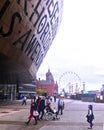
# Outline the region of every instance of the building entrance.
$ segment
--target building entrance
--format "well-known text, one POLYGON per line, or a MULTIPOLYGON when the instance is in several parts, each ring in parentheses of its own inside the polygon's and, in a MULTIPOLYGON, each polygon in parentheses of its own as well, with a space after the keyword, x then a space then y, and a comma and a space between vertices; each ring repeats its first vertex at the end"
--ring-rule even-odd
POLYGON ((12 101, 16 99, 16 97, 17 85, 15 84, 1 84, 0 87, 0 101, 12 101))

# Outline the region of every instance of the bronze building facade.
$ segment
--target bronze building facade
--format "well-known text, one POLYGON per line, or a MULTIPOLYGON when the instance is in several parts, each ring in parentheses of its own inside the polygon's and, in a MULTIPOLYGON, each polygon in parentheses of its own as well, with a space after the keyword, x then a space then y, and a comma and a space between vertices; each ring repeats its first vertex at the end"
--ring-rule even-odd
MULTIPOLYGON (((0 0, 0 82, 1 86, 4 84, 15 84, 17 85, 21 83, 28 83, 33 81, 39 68, 44 58, 52 43, 52 42, 56 35, 59 28, 62 16, 63 0, 0 0)), ((1 92, 3 91, 1 90, 3 87, 1 87, 0 91, 1 92)))

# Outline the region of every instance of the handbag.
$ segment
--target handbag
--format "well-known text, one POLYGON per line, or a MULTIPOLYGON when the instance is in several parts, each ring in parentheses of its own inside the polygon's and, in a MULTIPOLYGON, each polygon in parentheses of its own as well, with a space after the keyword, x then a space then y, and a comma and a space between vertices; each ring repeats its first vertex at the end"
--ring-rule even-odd
POLYGON ((34 110, 34 116, 39 116, 39 114, 37 110, 34 110))

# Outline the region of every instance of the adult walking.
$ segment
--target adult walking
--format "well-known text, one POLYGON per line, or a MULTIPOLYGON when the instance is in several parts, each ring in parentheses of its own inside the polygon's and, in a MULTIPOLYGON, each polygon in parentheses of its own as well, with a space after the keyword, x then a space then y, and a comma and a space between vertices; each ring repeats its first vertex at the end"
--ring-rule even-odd
POLYGON ((23 98, 22 105, 25 105, 23 104, 27 105, 27 97, 25 95, 23 98))
POLYGON ((45 96, 41 97, 40 104, 38 106, 39 117, 41 117, 38 119, 42 120, 43 118, 45 106, 45 97, 43 97, 45 96))
POLYGON ((28 121, 25 123, 28 125, 33 117, 35 120, 35 126, 37 123, 37 116, 39 115, 34 115, 34 111, 37 111, 37 105, 35 100, 33 99, 31 99, 30 114, 28 118, 28 121))
POLYGON ((54 102, 56 102, 56 95, 54 95, 54 102))
POLYGON ((60 98, 62 97, 59 97, 58 102, 58 115, 60 111, 61 113, 61 115, 63 115, 64 103, 64 101, 60 98))
POLYGON ((94 106, 90 105, 88 107, 88 113, 86 117, 87 117, 87 121, 90 125, 91 126, 87 129, 92 129, 93 125, 92 120, 93 122, 94 116, 93 111, 93 107, 94 106))

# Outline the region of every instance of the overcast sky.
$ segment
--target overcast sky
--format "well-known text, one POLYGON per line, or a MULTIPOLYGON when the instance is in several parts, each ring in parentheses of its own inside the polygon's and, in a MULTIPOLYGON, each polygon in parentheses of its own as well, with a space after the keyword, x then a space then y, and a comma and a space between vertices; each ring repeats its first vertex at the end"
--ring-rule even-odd
POLYGON ((81 81, 81 82, 85 82, 86 86, 86 90, 99 89, 101 88, 103 83, 104 83, 104 0, 64 0, 63 15, 61 25, 59 31, 56 36, 39 70, 36 76, 42 78, 40 79, 45 79, 45 75, 49 67, 53 75, 55 80, 59 81, 63 74, 65 73, 65 77, 64 75, 63 78, 70 77, 64 72, 74 72, 80 77, 81 81))

